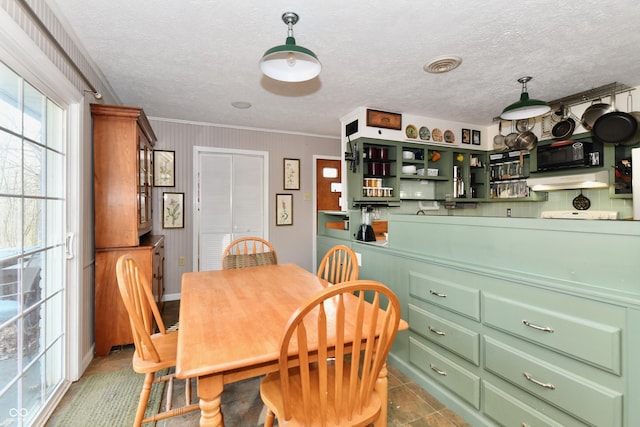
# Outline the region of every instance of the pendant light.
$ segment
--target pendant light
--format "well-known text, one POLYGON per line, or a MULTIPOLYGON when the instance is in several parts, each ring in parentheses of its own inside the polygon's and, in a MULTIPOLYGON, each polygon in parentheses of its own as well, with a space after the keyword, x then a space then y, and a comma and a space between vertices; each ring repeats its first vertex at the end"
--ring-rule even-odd
POLYGON ((274 47, 266 51, 259 63, 261 71, 267 76, 276 80, 287 82, 300 82, 309 80, 318 76, 321 70, 321 65, 317 57, 312 51, 301 46, 296 45, 293 35, 293 25, 295 25, 299 18, 297 14, 293 12, 287 12, 282 15, 282 19, 288 27, 288 35, 285 44, 274 47))
POLYGON ((510 105, 505 107, 500 117, 506 120, 517 120, 530 118, 542 115, 550 111, 550 106, 545 102, 540 100, 530 99, 528 94, 526 85, 533 77, 523 77, 517 80, 522 84, 522 93, 519 101, 510 105))

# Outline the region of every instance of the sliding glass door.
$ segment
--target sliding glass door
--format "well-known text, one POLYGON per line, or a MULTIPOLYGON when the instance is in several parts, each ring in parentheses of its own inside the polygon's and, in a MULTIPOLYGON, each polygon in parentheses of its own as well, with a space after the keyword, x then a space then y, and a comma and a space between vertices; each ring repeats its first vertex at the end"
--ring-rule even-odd
POLYGON ((8 67, 0 61, 0 426, 29 426, 64 379, 66 261, 65 245, 66 231, 66 111, 8 67))

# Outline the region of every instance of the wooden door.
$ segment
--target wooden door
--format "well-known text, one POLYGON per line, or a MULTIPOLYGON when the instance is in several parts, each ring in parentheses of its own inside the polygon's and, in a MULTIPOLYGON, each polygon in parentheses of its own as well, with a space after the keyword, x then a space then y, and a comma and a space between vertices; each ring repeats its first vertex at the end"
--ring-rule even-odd
POLYGON ((334 191, 340 186, 341 180, 341 160, 317 159, 316 164, 316 185, 317 211, 327 210, 340 211, 341 209, 339 202, 342 192, 340 191, 334 191))

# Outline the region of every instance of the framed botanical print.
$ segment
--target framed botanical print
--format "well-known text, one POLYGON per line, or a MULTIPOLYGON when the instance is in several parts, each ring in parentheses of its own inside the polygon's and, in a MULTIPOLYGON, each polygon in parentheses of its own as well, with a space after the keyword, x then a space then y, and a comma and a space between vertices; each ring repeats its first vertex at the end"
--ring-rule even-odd
POLYGON ((167 229, 184 228, 184 193, 165 192, 163 193, 162 220, 162 228, 167 229))
POLYGON ((285 157, 283 168, 283 190, 300 190, 300 159, 286 159, 285 157))
POLYGON ((153 183, 154 187, 175 187, 175 151, 153 150, 153 157, 154 181, 153 183))
POLYGON ((293 194, 276 194, 276 226, 280 226, 293 225, 293 194))

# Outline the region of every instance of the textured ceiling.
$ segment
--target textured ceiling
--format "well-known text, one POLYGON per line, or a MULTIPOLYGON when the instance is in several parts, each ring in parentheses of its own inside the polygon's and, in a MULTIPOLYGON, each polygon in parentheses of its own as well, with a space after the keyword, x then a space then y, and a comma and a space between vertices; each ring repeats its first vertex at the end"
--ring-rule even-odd
POLYGON ((51 7, 66 22, 123 104, 143 107, 149 116, 183 120, 335 136, 340 136, 339 118, 361 106, 488 126, 504 107, 518 99, 522 88, 516 80, 524 75, 534 76, 528 86, 530 97, 549 101, 613 82, 640 87, 640 2, 636 0, 527 1, 499 0, 446 0, 419 1, 339 0, 243 0, 225 1, 203 0, 55 0, 51 7), (287 29, 280 16, 287 11, 298 12, 300 19, 293 29, 297 43, 316 52, 324 68, 318 78, 302 83, 282 83, 261 75, 257 62, 266 50, 285 41, 287 29), (458 55, 464 60, 461 66, 449 73, 436 75, 423 72, 423 64, 440 55, 458 55), (231 107, 233 101, 251 102, 252 108, 244 110, 231 107))

